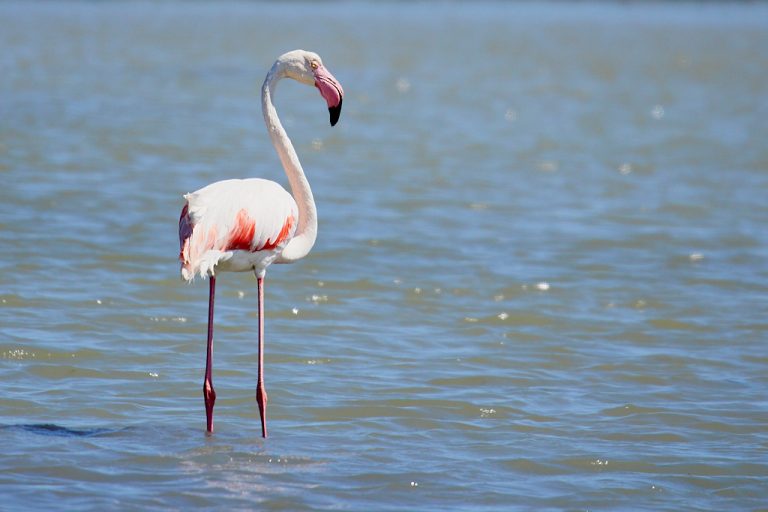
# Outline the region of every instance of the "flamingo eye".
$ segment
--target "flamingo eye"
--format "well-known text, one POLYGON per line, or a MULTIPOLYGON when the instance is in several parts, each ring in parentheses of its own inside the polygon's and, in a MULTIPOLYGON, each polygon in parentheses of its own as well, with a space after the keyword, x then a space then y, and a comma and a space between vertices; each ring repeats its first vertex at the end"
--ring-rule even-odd
POLYGON ((318 62, 313 60, 310 64, 312 69, 315 70, 316 70, 320 67, 319 66, 318 62))

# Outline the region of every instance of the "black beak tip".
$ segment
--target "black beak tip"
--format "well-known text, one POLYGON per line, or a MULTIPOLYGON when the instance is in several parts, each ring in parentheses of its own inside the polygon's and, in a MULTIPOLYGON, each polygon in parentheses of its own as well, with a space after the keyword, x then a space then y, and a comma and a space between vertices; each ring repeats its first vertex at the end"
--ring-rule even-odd
POLYGON ((328 108, 330 115, 330 122, 331 126, 335 126, 339 120, 342 104, 341 100, 338 105, 334 107, 330 107, 328 108))

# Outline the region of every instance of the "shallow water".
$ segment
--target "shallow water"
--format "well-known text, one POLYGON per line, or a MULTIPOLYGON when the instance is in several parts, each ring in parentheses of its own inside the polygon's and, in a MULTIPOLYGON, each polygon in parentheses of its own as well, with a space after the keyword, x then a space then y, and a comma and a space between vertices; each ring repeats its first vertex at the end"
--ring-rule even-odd
POLYGON ((500 3, 434 4, 89 3, 0 3, 0 238, 0 361, 5 387, 0 402, 0 483, 4 510, 214 509, 365 510, 760 510, 767 504, 768 240, 767 10, 765 5, 511 4, 500 3), (270 439, 260 439, 255 400, 256 281, 248 274, 222 274, 219 280, 214 375, 218 395, 215 435, 206 437, 202 397, 207 285, 184 285, 178 278, 176 229, 182 194, 220 178, 255 176, 284 180, 261 123, 257 89, 275 56, 296 46, 318 51, 347 91, 341 121, 330 129, 323 100, 310 88, 281 83, 276 104, 312 182, 320 217, 320 237, 311 255, 297 265, 271 268, 266 287, 266 381, 270 399, 270 439))

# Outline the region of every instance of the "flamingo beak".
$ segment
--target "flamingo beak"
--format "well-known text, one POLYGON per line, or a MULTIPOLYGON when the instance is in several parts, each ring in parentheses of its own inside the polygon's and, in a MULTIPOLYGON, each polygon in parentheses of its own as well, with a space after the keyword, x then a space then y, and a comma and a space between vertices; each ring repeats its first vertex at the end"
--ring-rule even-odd
POLYGON ((330 72, 321 65, 314 72, 316 86, 327 103, 330 116, 330 122, 331 126, 335 126, 339 119, 342 105, 343 95, 344 94, 342 86, 330 72))
POLYGON ((334 107, 329 107, 330 121, 331 126, 335 126, 339 119, 342 105, 342 101, 340 98, 338 105, 334 107))

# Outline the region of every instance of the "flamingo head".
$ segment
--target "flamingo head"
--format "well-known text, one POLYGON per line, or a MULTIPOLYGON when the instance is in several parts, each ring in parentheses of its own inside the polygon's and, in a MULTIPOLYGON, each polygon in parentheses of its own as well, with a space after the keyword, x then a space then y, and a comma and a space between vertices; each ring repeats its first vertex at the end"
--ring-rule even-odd
POLYGON ((302 50, 295 50, 282 55, 278 60, 285 75, 307 85, 312 85, 318 88, 321 95, 326 101, 330 115, 330 123, 333 127, 337 122, 340 115, 344 93, 341 85, 335 77, 324 67, 320 56, 315 53, 302 50))

